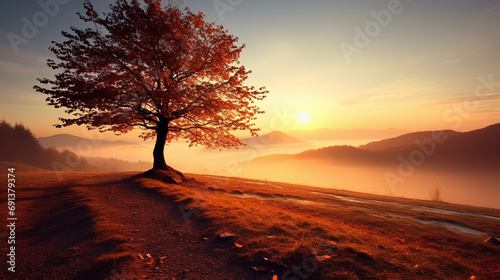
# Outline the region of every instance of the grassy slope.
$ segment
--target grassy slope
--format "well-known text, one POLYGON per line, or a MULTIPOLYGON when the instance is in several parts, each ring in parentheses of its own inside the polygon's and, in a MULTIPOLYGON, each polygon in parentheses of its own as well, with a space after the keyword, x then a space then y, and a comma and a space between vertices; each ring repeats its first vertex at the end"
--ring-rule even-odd
MULTIPOLYGON (((500 226, 497 220, 486 219, 457 214, 452 215, 412 209, 408 207, 395 204, 350 202, 322 193, 326 190, 286 184, 197 176, 193 176, 201 183, 191 183, 183 185, 169 185, 149 179, 140 179, 142 186, 155 189, 166 195, 187 203, 193 213, 202 213, 197 216, 206 219, 210 222, 213 231, 235 233, 241 257, 253 263, 255 268, 264 271, 274 270, 280 279, 468 279, 474 275, 477 279, 490 279, 500 276, 498 268, 499 248, 485 243, 476 237, 462 235, 446 230, 439 226, 420 223, 418 219, 455 222, 484 231, 491 235, 500 236, 500 226)), ((500 211, 496 210, 453 205, 437 202, 429 202, 333 191, 325 191, 333 194, 400 203, 407 205, 418 205, 462 212, 470 211, 500 217, 500 211)))
MULTIPOLYGON (((237 253, 250 266, 271 278, 274 274, 280 279, 468 279, 491 279, 500 278, 499 262, 500 247, 483 243, 480 238, 454 233, 439 226, 420 223, 418 219, 452 221, 484 231, 491 235, 500 236, 499 221, 457 214, 452 215, 413 209, 393 203, 360 203, 337 198, 329 194, 400 203, 406 205, 419 205, 462 212, 467 211, 500 217, 500 210, 460 206, 442 203, 380 197, 286 184, 190 175, 197 180, 179 185, 167 184, 151 179, 136 179, 135 182, 146 188, 154 189, 169 198, 179 202, 185 219, 205 219, 208 223, 207 236, 222 232, 235 233, 234 246, 222 250, 230 250, 237 253)), ((79 193, 86 198, 77 203, 88 208, 91 213, 93 231, 97 234, 96 243, 116 242, 121 245, 98 257, 105 262, 131 255, 133 247, 125 242, 124 238, 113 234, 121 225, 114 225, 109 213, 101 213, 92 198, 96 193, 79 193)), ((24 185, 44 188, 57 185, 58 181, 52 173, 27 173, 22 176, 24 185)), ((95 174, 73 173, 64 175, 68 180, 90 183, 95 182, 95 174)), ((117 178, 118 174, 99 174, 99 181, 106 182, 117 178)), ((28 200, 18 216, 28 215, 28 200)), ((133 173, 121 173, 120 177, 131 176, 133 173)), ((40 194, 32 189, 30 197, 40 194)))

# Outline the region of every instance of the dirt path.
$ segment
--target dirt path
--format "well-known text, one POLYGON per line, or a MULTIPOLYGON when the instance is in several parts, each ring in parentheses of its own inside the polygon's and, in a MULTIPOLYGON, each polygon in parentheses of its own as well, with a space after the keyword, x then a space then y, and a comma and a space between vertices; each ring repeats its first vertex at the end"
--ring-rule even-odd
POLYGON ((154 191, 142 188, 129 179, 123 180, 116 175, 115 178, 94 178, 65 183, 58 186, 38 189, 29 197, 25 196, 24 210, 18 214, 24 218, 24 225, 19 234, 19 266, 14 278, 5 279, 175 279, 260 279, 252 271, 236 261, 230 248, 216 248, 213 234, 204 232, 205 227, 203 223, 192 220, 188 223, 182 216, 178 205, 154 191), (135 259, 117 263, 103 261, 102 256, 115 252, 123 243, 135 259), (120 236, 120 242, 100 242, 101 235, 120 236), (102 225, 108 226, 108 232, 102 232, 102 225), (140 259, 139 254, 144 258, 140 259))
POLYGON ((93 218, 90 214, 90 209, 82 205, 81 200, 72 190, 71 181, 61 182, 54 178, 53 173, 37 175, 17 174, 16 199, 16 216, 18 220, 16 224, 16 266, 15 273, 7 272, 3 260, 0 272, 0 279, 97 279, 106 273, 106 269, 102 263, 98 262, 96 257, 107 252, 111 248, 104 246, 99 246, 94 242, 96 235, 93 229, 93 218))
POLYGON ((212 236, 203 235, 204 225, 190 220, 185 220, 177 204, 173 203, 155 191, 141 188, 129 180, 98 186, 90 186, 92 193, 99 194, 94 197, 100 202, 103 210, 111 214, 114 222, 124 226, 122 233, 130 238, 130 242, 137 247, 137 253, 144 257, 144 261, 138 258, 137 263, 116 271, 115 274, 122 275, 130 275, 141 278, 156 279, 257 279, 247 269, 232 262, 230 257, 225 253, 217 254, 210 249, 212 236))

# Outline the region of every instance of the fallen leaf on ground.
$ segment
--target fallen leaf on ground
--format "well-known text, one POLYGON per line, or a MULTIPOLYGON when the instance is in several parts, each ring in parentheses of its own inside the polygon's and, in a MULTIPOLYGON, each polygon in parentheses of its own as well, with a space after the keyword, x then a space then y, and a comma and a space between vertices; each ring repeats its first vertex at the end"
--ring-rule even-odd
POLYGON ((230 233, 226 232, 223 232, 218 234, 218 238, 219 238, 223 240, 228 240, 233 239, 235 238, 235 234, 230 233))
POLYGON ((244 246, 235 242, 235 246, 238 248, 242 248, 244 246))
POLYGON ((258 272, 262 272, 267 271, 267 268, 263 266, 259 266, 261 267, 251 267, 254 271, 258 272))
POLYGON ((277 275, 273 275, 273 279, 272 277, 273 280, 278 280, 278 276, 277 275))
POLYGON ((154 263, 155 259, 153 258, 152 258, 145 264, 150 265, 152 265, 154 263))
POLYGON ((138 257, 143 260, 144 260, 144 257, 140 254, 138 254, 138 257))
POLYGON ((331 259, 332 257, 328 255, 322 255, 324 256, 320 256, 316 258, 317 260, 317 261, 321 262, 328 259, 331 259))

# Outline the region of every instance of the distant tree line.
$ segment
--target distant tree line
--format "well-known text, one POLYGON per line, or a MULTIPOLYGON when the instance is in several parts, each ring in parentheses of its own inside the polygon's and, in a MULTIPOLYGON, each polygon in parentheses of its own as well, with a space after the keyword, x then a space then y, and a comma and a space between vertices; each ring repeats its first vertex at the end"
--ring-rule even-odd
POLYGON ((87 161, 69 150, 59 151, 54 148, 46 148, 42 147, 30 129, 21 124, 12 125, 3 120, 0 124, 0 161, 26 164, 45 169, 51 170, 59 167, 69 160, 73 161, 77 160, 79 162, 78 166, 71 168, 75 171, 91 171, 91 167, 87 161))

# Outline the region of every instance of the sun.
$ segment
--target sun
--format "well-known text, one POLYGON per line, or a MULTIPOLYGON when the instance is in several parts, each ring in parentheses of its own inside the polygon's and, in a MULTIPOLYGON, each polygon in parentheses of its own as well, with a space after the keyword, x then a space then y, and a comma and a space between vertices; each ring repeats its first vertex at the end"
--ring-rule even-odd
POLYGON ((304 125, 308 123, 310 119, 310 117, 309 113, 305 112, 302 112, 298 114, 298 119, 301 124, 304 125))

